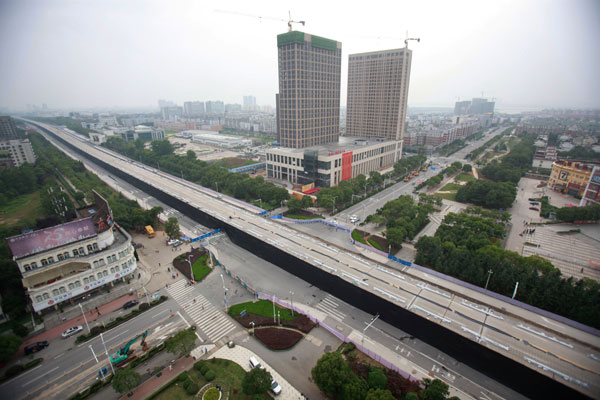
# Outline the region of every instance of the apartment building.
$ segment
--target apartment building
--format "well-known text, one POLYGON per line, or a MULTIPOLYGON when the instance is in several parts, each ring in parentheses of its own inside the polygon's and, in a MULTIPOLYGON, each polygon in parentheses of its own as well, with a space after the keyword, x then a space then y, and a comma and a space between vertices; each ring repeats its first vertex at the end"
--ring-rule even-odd
POLYGON ((412 51, 405 47, 405 48, 354 54, 349 55, 346 130, 346 136, 382 137, 391 140, 402 140, 404 135, 412 55, 412 51))

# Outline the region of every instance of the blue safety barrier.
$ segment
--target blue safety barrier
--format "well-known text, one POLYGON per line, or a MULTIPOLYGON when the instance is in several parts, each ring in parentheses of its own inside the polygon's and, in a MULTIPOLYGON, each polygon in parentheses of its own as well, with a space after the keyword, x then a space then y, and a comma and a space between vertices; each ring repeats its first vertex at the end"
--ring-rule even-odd
POLYGON ((198 237, 191 239, 190 242, 195 242, 217 234, 221 232, 221 228, 218 228, 213 231, 207 233, 198 237))
POLYGON ((388 254, 388 258, 403 265, 408 266, 412 266, 412 263, 401 259, 394 256, 390 254, 388 254))

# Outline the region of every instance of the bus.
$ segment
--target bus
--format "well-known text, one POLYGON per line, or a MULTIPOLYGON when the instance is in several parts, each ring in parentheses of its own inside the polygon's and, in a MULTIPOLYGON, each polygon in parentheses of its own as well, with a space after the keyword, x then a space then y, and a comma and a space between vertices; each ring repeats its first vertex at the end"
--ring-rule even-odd
POLYGON ((148 237, 151 238, 155 237, 155 232, 152 227, 153 226, 147 225, 149 226, 145 226, 145 229, 148 237))

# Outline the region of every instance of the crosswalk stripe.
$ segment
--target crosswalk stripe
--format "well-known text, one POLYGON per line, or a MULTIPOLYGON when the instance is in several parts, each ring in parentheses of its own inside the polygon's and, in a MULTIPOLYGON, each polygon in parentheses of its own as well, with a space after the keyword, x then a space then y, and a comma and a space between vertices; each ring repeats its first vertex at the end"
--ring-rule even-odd
POLYGON ((217 331, 212 334, 206 334, 208 335, 210 339, 214 341, 219 339, 224 336, 235 328, 236 327, 232 325, 230 326, 225 326, 221 327, 221 329, 217 331))
POLYGON ((335 308, 339 305, 340 304, 338 304, 334 302, 330 299, 326 297, 322 301, 323 303, 327 303, 328 304, 335 308))

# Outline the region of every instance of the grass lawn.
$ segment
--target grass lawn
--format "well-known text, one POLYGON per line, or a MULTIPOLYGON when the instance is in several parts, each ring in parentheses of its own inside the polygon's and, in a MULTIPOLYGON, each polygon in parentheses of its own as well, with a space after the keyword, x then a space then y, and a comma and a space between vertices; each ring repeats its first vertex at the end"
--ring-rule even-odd
MULTIPOLYGON (((244 394, 241 387, 242 381, 246 374, 242 367, 230 360, 218 359, 211 359, 204 362, 215 372, 216 378, 210 382, 213 385, 219 385, 223 387, 225 396, 227 391, 229 392, 229 399, 238 400, 244 400, 251 397, 244 394)), ((194 397, 187 394, 183 387, 182 382, 177 382, 172 384, 167 388, 151 399, 166 400, 193 399, 194 397)), ((201 388, 208 383, 198 370, 193 368, 188 371, 189 378, 201 388)))
POLYGON ((205 254, 195 261, 192 267, 193 271, 194 279, 197 281, 201 281, 211 270, 206 264, 208 255, 206 254, 205 254))
MULTIPOLYGON (((244 309, 249 313, 272 318, 273 316, 273 303, 268 300, 260 300, 257 302, 249 302, 237 304, 230 307, 228 312, 230 316, 235 316, 240 314, 244 309)), ((276 305, 275 308, 275 313, 280 312, 280 317, 282 321, 290 321, 296 319, 297 315, 292 317, 290 309, 282 308, 276 305)))
POLYGON ((444 191, 454 191, 460 189, 462 186, 458 184, 454 183, 448 183, 439 190, 444 191))
POLYGON ((38 192, 27 194, 15 198, 0 208, 0 224, 12 225, 20 223, 23 225, 30 225, 23 222, 27 221, 31 221, 32 223, 38 218, 42 216, 42 211, 40 205, 41 200, 38 192))
POLYGON ((452 201, 456 201, 456 193, 438 193, 433 195, 435 196, 433 197, 438 197, 444 199, 450 200, 452 201))
POLYGON ((221 166, 228 169, 231 168, 241 167, 242 166, 254 164, 257 162, 252 160, 248 160, 232 157, 228 157, 220 160, 214 163, 215 164, 219 166, 221 166))
POLYGON ((455 178, 456 181, 459 181, 470 182, 478 180, 473 176, 469 174, 462 172, 464 173, 461 173, 457 176, 455 178))
POLYGON ((362 235, 355 229, 356 230, 353 230, 351 235, 354 240, 364 244, 368 244, 367 243, 362 235))
POLYGON ((383 249, 379 243, 372 239, 369 239, 368 242, 375 248, 379 250, 383 251, 383 249))
POLYGON ((310 216, 291 214, 286 214, 288 215, 284 215, 288 218, 303 220, 318 219, 322 219, 325 217, 319 216, 310 216))

